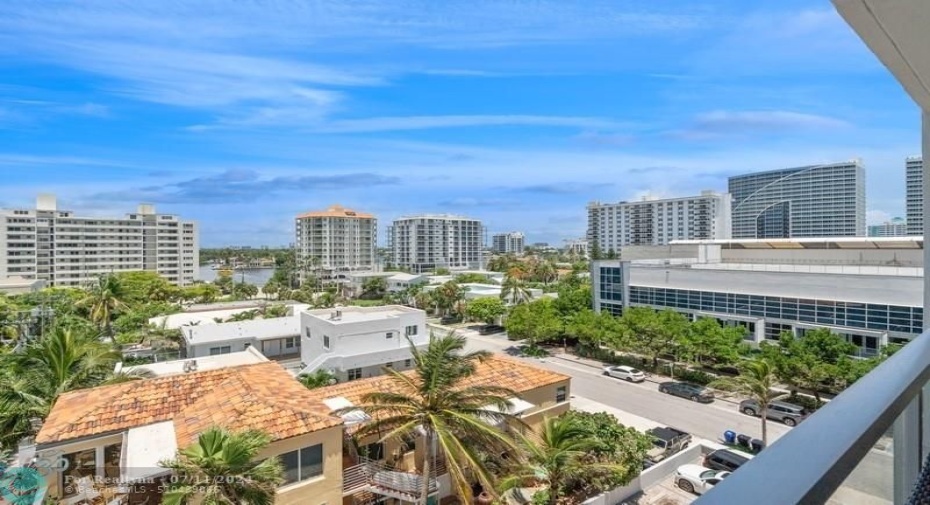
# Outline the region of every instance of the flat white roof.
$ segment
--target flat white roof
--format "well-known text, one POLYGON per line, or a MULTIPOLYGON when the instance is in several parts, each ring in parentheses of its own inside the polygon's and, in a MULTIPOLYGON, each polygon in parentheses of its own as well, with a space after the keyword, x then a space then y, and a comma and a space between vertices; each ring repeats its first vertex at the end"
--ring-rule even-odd
MULTIPOLYGON (((211 325, 220 324, 215 321, 216 317, 224 320, 236 314, 253 310, 261 310, 262 304, 256 305, 254 303, 250 305, 241 305, 212 310, 190 311, 150 318, 149 323, 158 326, 164 325, 166 329, 176 329, 188 325, 211 325)), ((295 314, 307 309, 309 305, 294 302, 287 304, 295 314)), ((268 303, 264 306, 280 305, 280 303, 268 303)))
POLYGON ((168 473, 166 469, 159 466, 160 461, 176 458, 177 442, 173 420, 143 426, 129 429, 124 436, 121 459, 121 478, 130 482, 168 473))
POLYGON ((211 356, 174 360, 128 367, 124 367, 123 371, 146 370, 158 377, 182 374, 187 372, 184 369, 186 362, 196 362, 197 371, 204 371, 252 364, 270 361, 252 346, 243 351, 211 356))
POLYGON ((799 238, 755 239, 687 240, 672 240, 669 245, 719 245, 723 248, 742 249, 923 249, 923 236, 907 236, 905 237, 821 237, 799 238))
POLYGON ((341 324, 381 320, 398 317, 404 314, 419 313, 426 314, 421 310, 398 305, 385 305, 387 306, 363 307, 351 306, 328 309, 306 310, 305 313, 315 318, 334 324, 341 324), (340 314, 339 318, 334 320, 333 316, 338 311, 340 314))
POLYGON ((0 278, 0 287, 28 287, 41 283, 43 284, 47 281, 40 279, 28 279, 21 277, 8 277, 4 278, 0 278))
POLYGON ((268 319, 263 319, 203 325, 186 326, 181 329, 187 343, 192 345, 254 338, 258 340, 263 340, 277 338, 282 338, 300 335, 300 319, 299 315, 268 319))

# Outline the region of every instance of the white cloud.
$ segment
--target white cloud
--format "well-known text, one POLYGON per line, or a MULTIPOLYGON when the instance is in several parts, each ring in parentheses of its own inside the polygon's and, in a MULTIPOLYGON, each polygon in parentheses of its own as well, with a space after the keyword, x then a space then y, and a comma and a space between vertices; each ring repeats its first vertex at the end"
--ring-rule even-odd
POLYGON ((891 220, 892 216, 888 212, 881 210, 868 210, 866 213, 866 220, 869 225, 875 225, 882 224, 891 220))
POLYGON ((603 118, 559 116, 512 115, 452 115, 448 116, 425 116, 379 117, 334 121, 316 128, 316 131, 327 133, 347 133, 389 131, 484 126, 519 125, 588 128, 608 128, 616 126, 615 122, 603 118))

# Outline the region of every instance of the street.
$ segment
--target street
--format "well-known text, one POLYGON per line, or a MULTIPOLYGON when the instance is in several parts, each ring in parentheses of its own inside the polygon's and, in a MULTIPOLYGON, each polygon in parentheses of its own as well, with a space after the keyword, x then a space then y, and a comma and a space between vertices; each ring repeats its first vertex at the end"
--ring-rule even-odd
MULTIPOLYGON (((637 385, 602 375, 601 370, 582 363, 555 357, 541 358, 521 358, 543 367, 572 377, 571 395, 589 399, 690 433, 694 436, 718 442, 726 429, 761 439, 761 420, 738 412, 736 403, 719 399, 711 404, 700 404, 658 392, 656 383, 649 380, 637 385)), ((890 500, 892 495, 892 455, 886 451, 871 450, 843 485, 857 492, 890 500)), ((483 336, 467 329, 456 332, 467 337, 469 342, 468 351, 485 350, 501 353, 516 344, 501 336, 483 336)), ((769 444, 792 429, 780 423, 770 420, 767 424, 769 444)), ((789 479, 783 475, 778 479, 789 479)))

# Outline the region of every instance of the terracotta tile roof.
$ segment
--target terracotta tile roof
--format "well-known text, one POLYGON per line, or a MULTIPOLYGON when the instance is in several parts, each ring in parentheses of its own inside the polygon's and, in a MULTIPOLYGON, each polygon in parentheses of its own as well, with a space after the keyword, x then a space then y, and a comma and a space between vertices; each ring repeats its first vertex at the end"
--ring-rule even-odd
MULTIPOLYGON (((489 359, 477 365, 475 374, 463 382, 463 386, 490 385, 507 388, 517 393, 524 393, 537 388, 568 380, 569 376, 538 367, 515 359, 498 355, 494 355, 489 359)), ((396 390, 396 383, 387 376, 380 376, 356 380, 316 389, 313 391, 321 399, 341 397, 356 405, 360 404, 364 395, 373 392, 388 392, 396 390)), ((412 371, 403 372, 411 376, 412 371)))
POLYGON ((347 209, 338 204, 330 207, 324 211, 313 211, 298 215, 297 219, 319 217, 345 217, 369 219, 375 217, 371 214, 357 212, 351 209, 347 209))
POLYGON ((318 393, 305 388, 276 362, 263 363, 148 379, 66 393, 57 400, 36 439, 39 444, 52 443, 128 429, 170 420, 174 421, 178 446, 188 446, 202 431, 215 424, 232 430, 261 429, 276 441, 340 425, 343 421, 334 415, 320 402, 318 393))

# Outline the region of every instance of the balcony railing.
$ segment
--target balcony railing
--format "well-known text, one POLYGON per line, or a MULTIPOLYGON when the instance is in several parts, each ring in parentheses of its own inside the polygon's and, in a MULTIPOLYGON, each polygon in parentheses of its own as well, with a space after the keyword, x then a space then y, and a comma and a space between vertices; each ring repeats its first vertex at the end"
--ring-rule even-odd
POLYGON ((921 464, 930 452, 930 353, 930 333, 924 332, 871 372, 719 484, 695 503, 702 505, 749 503, 761 505, 844 503, 906 503, 921 473, 921 464), (886 444, 889 433, 894 442, 886 444))

